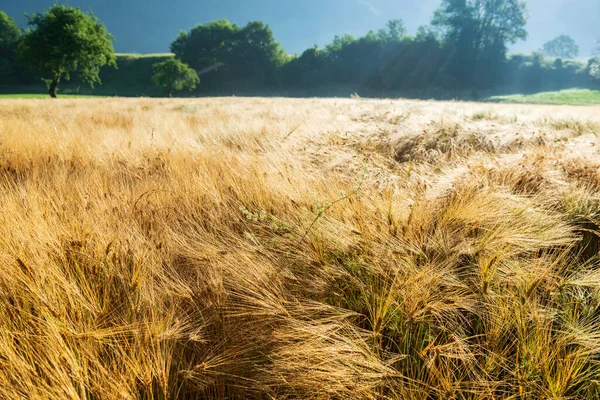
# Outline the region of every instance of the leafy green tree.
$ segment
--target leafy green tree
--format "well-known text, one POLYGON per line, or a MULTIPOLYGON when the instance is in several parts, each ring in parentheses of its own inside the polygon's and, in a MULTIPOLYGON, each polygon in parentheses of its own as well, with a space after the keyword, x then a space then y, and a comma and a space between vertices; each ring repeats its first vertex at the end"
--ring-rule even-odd
POLYGON ((0 10, 0 51, 4 53, 6 51, 14 51, 21 34, 20 30, 13 19, 8 16, 7 14, 0 10))
POLYGON ((281 47, 279 42, 275 40, 272 30, 262 22, 256 21, 251 21, 237 35, 237 39, 233 45, 232 62, 232 66, 231 70, 238 79, 243 79, 253 81, 257 83, 271 85, 276 83, 276 75, 277 71, 285 62, 287 56, 281 47))
POLYGON ((562 35, 544 44, 543 49, 544 54, 550 57, 567 58, 574 58, 578 56, 579 52, 579 47, 576 43, 574 39, 566 35, 562 35))
POLYGON ((358 40, 355 37, 349 34, 344 34, 341 36, 336 35, 333 40, 331 44, 326 45, 326 50, 330 53, 336 53, 342 51, 344 48, 349 46, 358 40))
POLYGON ((171 58, 167 60, 153 65, 154 70, 153 81, 161 90, 167 93, 170 98, 173 93, 186 89, 190 91, 195 89, 200 80, 195 70, 188 65, 175 58, 171 58))
POLYGON ((278 69, 287 62, 287 56, 274 37, 270 28, 261 22, 256 21, 250 22, 243 28, 226 20, 220 20, 198 25, 188 32, 182 32, 179 36, 171 45, 171 51, 179 58, 197 71, 209 71, 211 78, 207 83, 213 86, 219 86, 228 81, 238 82, 242 81, 253 82, 259 85, 269 84, 275 82, 278 69))
POLYGON ((233 51, 233 46, 236 40, 236 35, 240 32, 241 28, 235 24, 232 25, 228 20, 211 21, 206 24, 200 24, 196 26, 188 32, 186 31, 181 32, 171 45, 171 51, 180 59, 198 71, 211 67, 220 63, 225 63, 230 61, 233 51))
POLYGON ((500 73, 499 67, 505 62, 508 44, 512 44, 527 37, 525 27, 527 19, 525 2, 521 0, 443 0, 441 6, 436 12, 432 21, 432 25, 440 29, 445 39, 455 47, 455 55, 453 59, 453 73, 461 84, 465 86, 476 84, 488 84, 494 81, 500 73))
POLYGON ((116 67, 116 59, 114 54, 113 43, 114 39, 92 13, 86 14, 79 8, 75 8, 64 5, 55 5, 42 13, 28 16, 28 23, 30 27, 23 36, 19 46, 19 53, 22 60, 39 72, 48 84, 50 97, 55 98, 58 85, 62 78, 69 80, 71 73, 77 71, 85 82, 93 87, 94 83, 101 83, 99 76, 99 69, 105 65, 116 67))
POLYGON ((433 25, 444 29, 447 36, 456 41, 462 36, 469 35, 468 40, 475 49, 495 44, 506 50, 506 45, 515 43, 519 40, 528 38, 525 26, 527 21, 526 12, 526 3, 521 0, 443 0, 441 7, 434 13, 433 25))
POLYGON ((16 48, 21 34, 21 30, 17 26, 14 20, 0 10, 0 77, 3 81, 7 81, 12 77, 14 70, 14 65, 16 48))

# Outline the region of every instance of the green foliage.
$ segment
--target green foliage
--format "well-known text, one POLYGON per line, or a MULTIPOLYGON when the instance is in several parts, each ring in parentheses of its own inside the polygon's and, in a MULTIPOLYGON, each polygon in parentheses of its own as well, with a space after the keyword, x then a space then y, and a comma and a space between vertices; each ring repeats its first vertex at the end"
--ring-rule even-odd
MULTIPOLYGON (((347 96, 351 93, 358 93, 362 96, 394 96, 447 99, 478 99, 494 94, 554 91, 575 87, 600 89, 599 68, 593 60, 588 64, 575 60, 546 60, 543 53, 506 56, 507 45, 525 37, 525 10, 522 1, 470 0, 444 0, 431 25, 420 27, 414 36, 409 36, 401 20, 390 21, 383 29, 372 31, 361 37, 339 35, 323 48, 315 46, 298 55, 288 56, 274 38, 271 29, 261 22, 251 22, 242 27, 223 20, 210 22, 181 33, 171 46, 177 58, 203 76, 202 85, 194 92, 199 95, 220 95, 225 94, 307 96, 347 96)), ((105 85, 93 92, 80 87, 86 76, 75 73, 73 82, 66 86, 64 93, 136 96, 155 96, 179 90, 168 85, 165 77, 161 78, 162 86, 158 88, 153 77, 157 72, 152 65, 172 58, 172 54, 156 56, 118 55, 118 71, 104 66, 100 74, 105 85)), ((10 65, 0 60, 0 74, 10 65)), ((22 89, 14 89, 12 93, 21 93, 22 89)))
MULTIPOLYGON (((112 96, 135 97, 152 97, 166 95, 153 83, 152 78, 155 72, 153 66, 158 63, 173 58, 172 54, 137 55, 131 54, 115 54, 117 69, 107 65, 102 67, 99 74, 102 80, 102 85, 97 85, 93 88, 89 87, 78 73, 73 73, 70 80, 61 82, 60 87, 61 98, 70 95, 112 96)), ((0 86, 0 92, 18 94, 33 94, 48 93, 47 89, 43 82, 38 79, 33 79, 28 82, 0 86)))
POLYGON ((13 72, 13 66, 11 61, 7 58, 0 58, 0 78, 6 79, 6 78, 11 76, 13 72))
POLYGON ((171 97, 173 93, 186 89, 190 91, 195 89, 200 80, 196 72, 190 67, 174 57, 154 65, 154 69, 155 73, 152 79, 155 84, 163 91, 167 93, 171 97))
POLYGON ((588 64, 588 71, 590 76, 594 79, 598 81, 600 81, 600 57, 596 57, 596 58, 591 59, 588 64))
POLYGON ((21 33, 20 29, 16 25, 15 21, 2 11, 0 11, 0 53, 7 50, 12 51, 16 48, 16 45, 20 37, 21 33))
POLYGON ((401 41, 403 37, 407 36, 407 31, 403 21, 401 20, 391 20, 387 23, 386 28, 378 30, 378 36, 383 40, 387 42, 397 42, 401 41))
POLYGON ((510 56, 507 60, 502 79, 497 86, 506 93, 525 93, 530 94, 540 92, 552 92, 572 88, 582 88, 597 89, 598 85, 592 80, 588 72, 588 63, 575 60, 549 59, 545 59, 543 52, 536 52, 530 55, 517 54, 510 56))
POLYGON ((544 54, 551 57, 574 58, 578 56, 579 52, 579 47, 574 40, 574 39, 566 35, 562 35, 544 44, 543 49, 544 54))
MULTIPOLYGON (((154 69, 154 65, 163 61, 173 58, 172 54, 141 55, 121 54, 116 54, 117 65, 118 69, 106 66, 102 68, 100 74, 104 85, 95 89, 92 93, 100 93, 104 95, 141 96, 154 96, 163 94, 152 81, 152 77, 155 73, 154 69)), ((75 78, 69 86, 77 88, 81 83, 78 77, 75 78)))
POLYGON ((117 66, 112 43, 114 39, 92 13, 86 14, 79 9, 63 5, 56 5, 40 14, 34 14, 28 17, 28 24, 31 28, 26 31, 19 46, 19 52, 22 59, 48 80, 51 97, 56 97, 56 88, 61 78, 70 79, 70 73, 77 71, 83 80, 93 87, 94 83, 101 83, 99 75, 100 68, 105 65, 117 66))
POLYGON ((17 44, 22 33, 15 23, 15 21, 2 11, 0 11, 0 81, 7 81, 13 78, 15 74, 15 55, 17 44))
POLYGON ((433 25, 441 30, 445 39, 454 47, 455 55, 450 62, 450 71, 456 79, 459 86, 490 86, 498 79, 506 56, 508 45, 527 38, 526 23, 526 3, 520 0, 443 0, 441 6, 436 12, 432 21, 433 25))
POLYGON ((189 32, 185 31, 181 32, 177 39, 171 44, 171 50, 179 58, 197 70, 205 69, 226 61, 232 49, 232 44, 241 29, 237 24, 232 25, 228 20, 220 20, 204 24, 200 24, 195 27, 189 32))
POLYGON ((525 27, 527 21, 526 14, 526 2, 518 0, 443 0, 441 6, 435 13, 432 24, 446 30, 446 36, 456 41, 465 39, 472 44, 474 48, 495 45, 501 48, 527 38, 525 27))
POLYGON ((419 41, 429 41, 433 40, 438 41, 440 40, 440 36, 439 33, 433 26, 429 25, 422 25, 418 27, 415 39, 419 41))
POLYGON ((446 74, 445 63, 452 55, 448 46, 444 46, 437 38, 437 34, 433 28, 423 27, 417 37, 411 37, 407 35, 402 21, 397 20, 389 22, 385 28, 375 32, 368 32, 365 36, 357 38, 350 35, 336 36, 332 42, 323 49, 313 48, 306 51, 302 55, 291 60, 282 70, 283 84, 295 87, 321 88, 328 85, 359 85, 368 90, 415 90, 438 86, 447 87, 451 85, 446 74))
POLYGON ((172 44, 171 49, 176 56, 196 70, 200 75, 210 74, 211 79, 206 83, 211 87, 218 86, 224 82, 235 82, 246 81, 255 85, 268 86, 275 84, 277 71, 286 61, 287 57, 279 43, 275 41, 273 33, 269 27, 263 23, 258 21, 250 22, 243 28, 226 20, 221 20, 198 25, 189 32, 182 32, 172 44))
POLYGON ((537 51, 532 53, 531 58, 533 66, 538 68, 542 68, 544 61, 544 53, 542 52, 537 51))

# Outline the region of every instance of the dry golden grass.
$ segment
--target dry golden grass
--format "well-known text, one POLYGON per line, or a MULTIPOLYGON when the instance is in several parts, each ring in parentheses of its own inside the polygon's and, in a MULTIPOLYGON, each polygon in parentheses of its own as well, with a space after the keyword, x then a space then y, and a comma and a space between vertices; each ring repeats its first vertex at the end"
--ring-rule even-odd
POLYGON ((597 161, 600 109, 371 100, 274 100, 233 98, 193 100, 104 99, 45 101, 0 101, 0 399, 217 399, 251 398, 354 399, 584 399, 600 397, 600 268, 598 231, 600 224, 600 174, 597 161))

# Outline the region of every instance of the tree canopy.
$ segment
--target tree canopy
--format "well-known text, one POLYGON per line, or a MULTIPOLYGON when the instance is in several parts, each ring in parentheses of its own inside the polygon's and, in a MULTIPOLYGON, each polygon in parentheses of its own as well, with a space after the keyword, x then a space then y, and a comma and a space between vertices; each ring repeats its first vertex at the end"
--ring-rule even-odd
POLYGON ((257 21, 249 22, 244 28, 225 20, 220 20, 198 25, 188 32, 182 32, 171 45, 171 51, 179 58, 200 73, 211 73, 208 83, 225 80, 238 80, 242 79, 260 85, 272 83, 275 78, 276 71, 286 60, 286 55, 279 43, 275 41, 272 30, 262 22, 257 21))
POLYGON ((191 90, 195 89, 200 80, 195 70, 186 64, 175 58, 171 58, 162 62, 154 64, 153 68, 154 68, 153 82, 170 97, 171 97, 173 93, 186 89, 191 91, 191 90))
POLYGON ((453 61, 453 73, 458 80, 471 85, 475 84, 483 85, 494 80, 498 72, 496 67, 501 66, 506 57, 508 45, 527 38, 527 32, 525 28, 527 19, 525 2, 520 0, 443 0, 439 9, 435 13, 431 24, 441 30, 444 37, 454 48, 455 54, 453 61))
POLYGON ((14 50, 15 47, 19 39, 21 34, 20 30, 13 19, 8 16, 7 14, 0 10, 0 51, 10 50, 14 50))
POLYGON ((578 56, 579 52, 579 47, 576 43, 574 39, 566 35, 562 35, 544 44, 543 49, 544 54, 551 57, 568 58, 574 58, 578 56))
POLYGON ((407 35, 407 30, 405 26, 403 21, 399 19, 394 19, 396 20, 391 20, 386 24, 386 28, 380 29, 378 32, 378 36, 383 40, 387 42, 398 42, 407 35))
POLYGON ((226 20, 219 20, 204 24, 199 24, 188 32, 183 30, 171 45, 171 51, 183 61, 197 70, 208 68, 219 63, 228 61, 237 35, 241 29, 238 25, 232 24, 226 20))
POLYGON ((16 48, 21 34, 21 30, 17 26, 14 20, 2 11, 0 11, 0 78, 3 80, 8 80, 14 73, 14 61, 16 48))
POLYGON ((480 49, 486 46, 495 45, 506 52, 506 46, 527 38, 527 33, 525 26, 527 21, 526 8, 526 2, 519 0, 443 0, 441 6, 435 13, 432 24, 444 29, 446 36, 454 41, 459 41, 462 37, 475 49, 480 49))
POLYGON ((99 75, 100 67, 107 65, 116 66, 113 44, 114 39, 92 13, 86 14, 79 8, 75 8, 63 5, 55 5, 42 13, 28 16, 28 24, 30 28, 24 34, 19 47, 19 53, 22 60, 28 64, 45 78, 49 85, 49 93, 51 97, 56 97, 56 90, 61 78, 70 79, 70 73, 77 71, 83 80, 93 87, 94 83, 101 83, 99 75))

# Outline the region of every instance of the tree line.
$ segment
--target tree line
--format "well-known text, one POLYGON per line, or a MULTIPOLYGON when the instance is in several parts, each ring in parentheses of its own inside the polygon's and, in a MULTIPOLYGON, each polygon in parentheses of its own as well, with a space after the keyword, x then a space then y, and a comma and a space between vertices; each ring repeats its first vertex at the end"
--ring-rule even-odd
MULTIPOLYGON (((508 46, 526 38, 526 3, 520 0, 442 0, 429 25, 421 26, 414 35, 409 35, 401 20, 393 20, 377 32, 371 31, 361 38, 348 35, 336 36, 331 43, 321 48, 315 46, 298 55, 287 55, 267 24, 256 20, 242 27, 224 20, 200 24, 180 34, 170 45, 174 58, 155 64, 152 80, 167 95, 186 89, 193 91, 201 80, 200 90, 206 92, 248 92, 272 89, 326 88, 342 85, 355 85, 375 92, 420 90, 426 88, 449 92, 511 89, 531 92, 540 90, 546 81, 559 85, 594 86, 600 79, 600 59, 594 57, 585 65, 568 60, 578 56, 579 48, 572 38, 562 35, 546 43, 541 51, 528 55, 507 56, 508 46), (550 64, 546 56, 555 58, 550 64)), ((42 13, 28 16, 28 29, 21 31, 10 17, 0 11, 0 83, 19 83, 31 81, 35 75, 46 81, 50 95, 54 97, 61 80, 68 80, 73 72, 81 80, 90 84, 100 83, 100 71, 107 66, 116 66, 112 37, 94 15, 65 5, 56 5, 42 13)))

